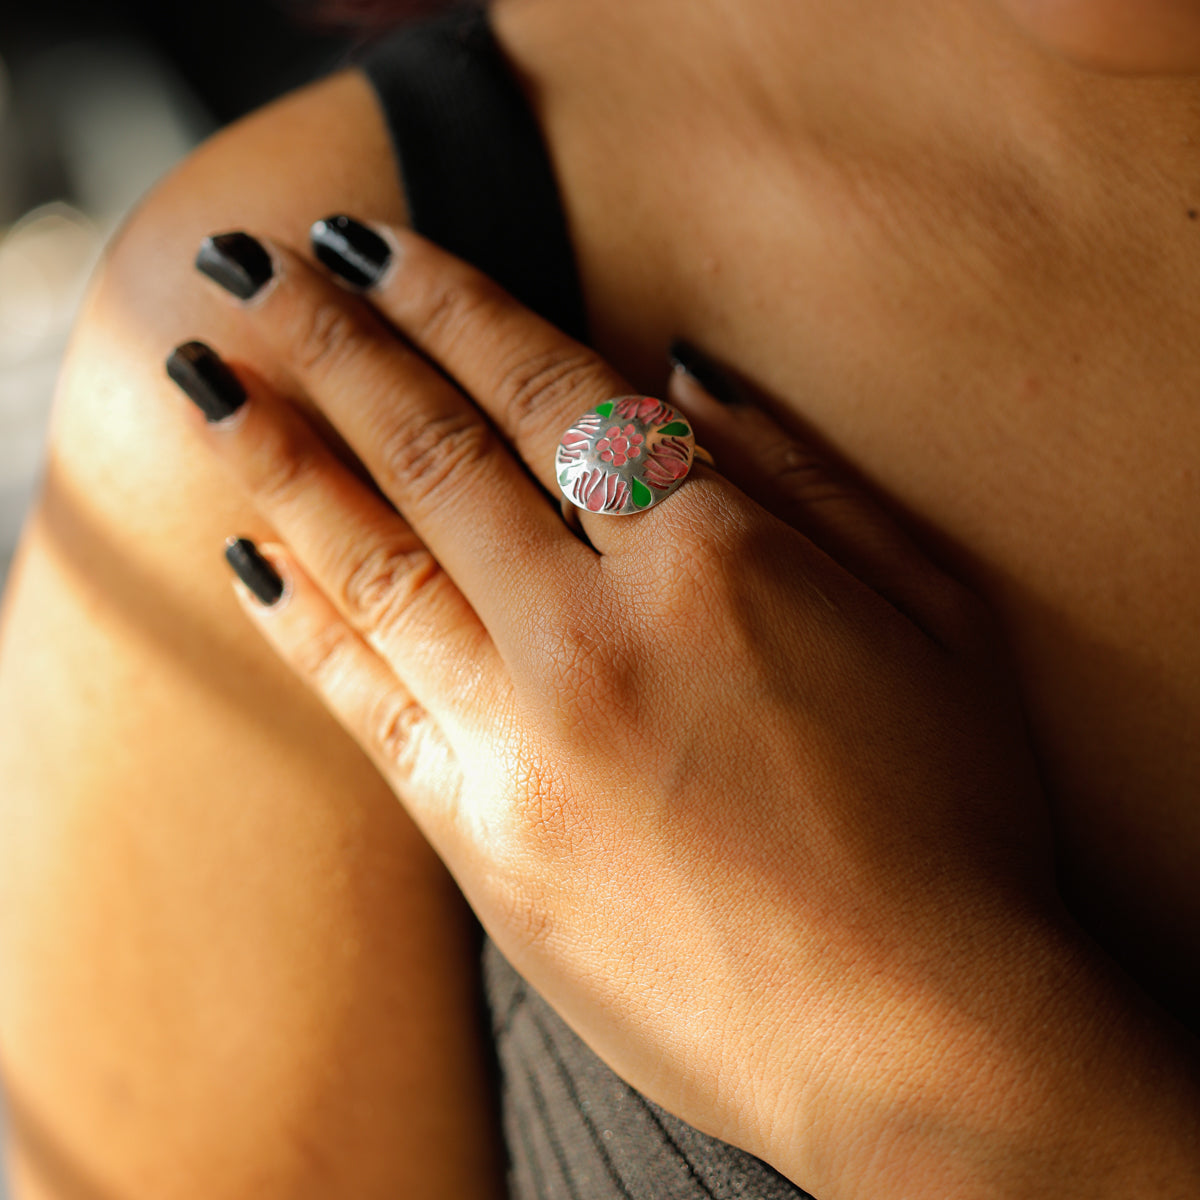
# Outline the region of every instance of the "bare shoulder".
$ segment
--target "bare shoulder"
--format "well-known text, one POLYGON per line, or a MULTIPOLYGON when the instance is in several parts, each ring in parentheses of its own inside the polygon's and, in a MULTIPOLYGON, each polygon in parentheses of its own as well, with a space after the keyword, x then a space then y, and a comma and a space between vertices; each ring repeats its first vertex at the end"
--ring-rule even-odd
POLYGON ((191 264, 202 237, 239 228, 304 247, 312 220, 341 209, 389 220, 403 219, 403 200, 383 118, 368 83, 354 72, 323 81, 241 121, 201 147, 150 194, 112 243, 74 337, 56 400, 49 493, 60 483, 91 492, 92 503, 123 507, 125 544, 134 545, 146 519, 161 526, 163 510, 178 506, 186 528, 173 531, 187 538, 199 514, 185 509, 172 495, 194 484, 214 484, 212 465, 197 455, 177 412, 178 396, 166 381, 162 363, 174 344, 192 337, 204 337, 232 357, 239 353, 244 337, 238 315, 196 272, 191 264))
POLYGON ((313 85, 219 135, 163 182, 119 235, 98 277, 63 373, 43 494, 26 535, 0 625, 0 1054, 14 1131, 13 1168, 20 1200, 103 1193, 170 1197, 498 1195, 502 1189, 475 1015, 474 929, 453 885, 360 753, 257 642, 232 600, 220 550, 229 533, 268 534, 221 471, 192 443, 162 362, 176 342, 199 336, 235 356, 242 341, 236 311, 207 289, 190 264, 202 236, 240 227, 302 246, 310 222, 335 210, 396 221, 404 209, 386 127, 368 83, 352 72, 313 85))

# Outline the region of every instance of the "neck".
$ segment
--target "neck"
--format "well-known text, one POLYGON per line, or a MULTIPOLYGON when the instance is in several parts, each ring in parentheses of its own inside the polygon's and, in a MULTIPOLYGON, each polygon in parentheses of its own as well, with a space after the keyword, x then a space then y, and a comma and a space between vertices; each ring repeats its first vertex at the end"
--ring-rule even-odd
MULTIPOLYGON (((1188 287, 1200 268, 1199 224, 1187 219, 1200 205, 1200 78, 1121 78, 1084 70, 1052 55, 1023 33, 991 0, 704 0, 493 0, 493 22, 532 103, 552 153, 598 338, 638 380, 653 381, 668 337, 684 331, 718 354, 734 321, 784 305, 794 284, 834 292, 848 280, 874 278, 863 260, 898 262, 924 279, 943 277, 947 291, 998 291, 1025 279, 1031 295, 1042 295, 1050 271, 1065 304, 1077 282, 1064 263, 1124 264, 1121 286, 1144 284, 1148 242, 1180 250, 1153 260, 1188 287), (784 276, 768 274, 785 249, 798 267, 784 276), (729 265, 738 257, 769 266, 764 276, 729 265), (630 296, 655 297, 654 305, 630 306, 630 296)), ((730 336, 731 354, 752 353, 730 336)))
POLYGON ((1200 140, 1200 75, 1122 76, 1092 71, 1054 55, 1017 26, 997 0, 845 0, 832 5, 810 0, 637 0, 636 4, 614 5, 612 0, 499 0, 495 7, 499 22, 512 13, 537 14, 536 23, 569 39, 588 27, 590 37, 660 47, 660 59, 689 64, 696 90, 725 106, 731 121, 746 117, 760 137, 765 129, 787 143, 818 126, 881 142, 897 134, 908 144, 942 138, 1034 154, 1043 170, 1105 169, 1158 158, 1163 172, 1182 170, 1189 181, 1200 140))

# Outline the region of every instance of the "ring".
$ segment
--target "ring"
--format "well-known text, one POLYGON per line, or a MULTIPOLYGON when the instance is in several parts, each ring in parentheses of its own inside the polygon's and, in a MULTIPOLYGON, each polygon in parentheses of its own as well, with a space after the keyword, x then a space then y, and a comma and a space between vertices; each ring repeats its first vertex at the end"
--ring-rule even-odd
POLYGON ((555 472, 563 497, 572 506, 595 514, 626 515, 646 510, 671 495, 688 476, 695 458, 712 463, 709 453, 696 446, 691 424, 681 412, 656 398, 641 396, 626 396, 608 400, 583 414, 564 434, 556 451, 555 472))

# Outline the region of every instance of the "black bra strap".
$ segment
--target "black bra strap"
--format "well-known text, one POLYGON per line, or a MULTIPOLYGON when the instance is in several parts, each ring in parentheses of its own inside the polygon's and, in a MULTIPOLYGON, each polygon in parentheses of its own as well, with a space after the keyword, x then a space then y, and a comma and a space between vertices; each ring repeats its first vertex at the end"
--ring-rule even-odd
POLYGON ((375 89, 385 112, 399 164, 413 228, 480 268, 527 305, 579 340, 587 340, 586 317, 573 254, 551 165, 537 124, 494 39, 484 11, 455 12, 429 22, 403 27, 366 49, 359 62, 375 89))

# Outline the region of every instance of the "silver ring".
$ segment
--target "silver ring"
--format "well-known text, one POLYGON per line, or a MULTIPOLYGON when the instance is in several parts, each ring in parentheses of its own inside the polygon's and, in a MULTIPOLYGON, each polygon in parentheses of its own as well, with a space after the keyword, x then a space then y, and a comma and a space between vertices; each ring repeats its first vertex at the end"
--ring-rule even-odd
POLYGON ((655 398, 635 395, 613 398, 587 411, 565 432, 556 451, 555 472, 562 495, 571 506, 595 514, 628 515, 646 510, 670 496, 684 482, 696 458, 712 463, 711 455, 696 445, 690 421, 675 408, 655 398))

